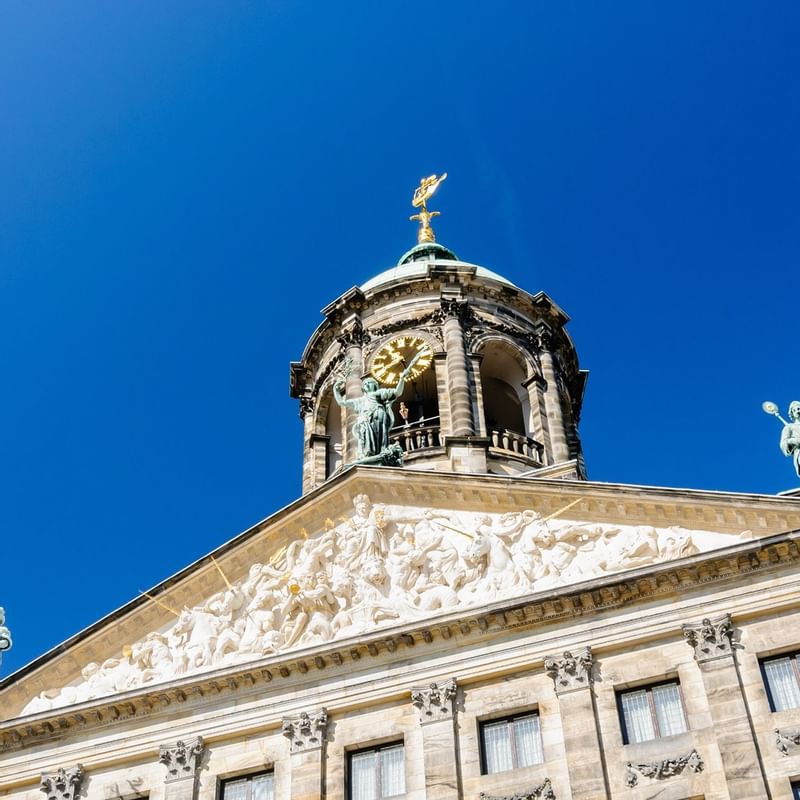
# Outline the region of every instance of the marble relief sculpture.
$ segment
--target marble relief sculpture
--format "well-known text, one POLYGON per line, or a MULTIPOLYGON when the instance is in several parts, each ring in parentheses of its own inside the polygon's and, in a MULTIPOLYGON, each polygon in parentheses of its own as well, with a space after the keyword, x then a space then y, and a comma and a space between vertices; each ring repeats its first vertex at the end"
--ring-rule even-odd
POLYGON ((740 536, 684 529, 545 519, 536 511, 474 512, 373 504, 366 494, 355 496, 351 514, 336 523, 328 520, 323 530, 313 535, 303 534, 276 553, 264 552, 263 563, 253 564, 246 575, 203 602, 183 609, 172 623, 148 635, 102 663, 88 663, 72 685, 40 693, 22 712, 30 714, 167 681, 179 676, 229 666, 302 647, 312 646, 392 625, 505 598, 515 597, 724 546, 753 535, 748 531, 740 536))
POLYGON ((12 648, 12 644, 11 634, 10 629, 4 626, 5 618, 5 610, 0 606, 0 663, 2 663, 2 653, 12 648))

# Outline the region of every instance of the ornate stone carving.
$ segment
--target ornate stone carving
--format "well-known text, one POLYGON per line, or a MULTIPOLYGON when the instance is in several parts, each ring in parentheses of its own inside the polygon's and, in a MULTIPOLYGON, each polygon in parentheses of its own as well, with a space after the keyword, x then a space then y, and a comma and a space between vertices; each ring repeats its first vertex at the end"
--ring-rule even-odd
POLYGON ((726 614, 714 620, 705 617, 700 624, 684 624, 682 628, 685 639, 694 649, 695 660, 701 663, 718 658, 733 655, 733 637, 734 633, 730 614, 726 614))
POLYGON ((202 737, 197 737, 186 741, 179 740, 173 745, 162 745, 159 750, 159 762, 165 765, 167 769, 167 781, 177 780, 194 777, 201 757, 204 751, 204 745, 202 737))
POLYGON ((310 395, 301 395, 299 399, 299 412, 301 419, 313 412, 315 404, 315 397, 310 395))
POLYGON ((557 695, 578 689, 589 687, 592 681, 591 675, 593 660, 590 647, 586 647, 574 652, 565 651, 562 656, 547 656, 544 661, 544 667, 548 674, 553 678, 557 695))
POLYGON ((349 326, 343 329, 338 337, 338 341, 343 349, 353 346, 361 347, 370 341, 370 335, 368 331, 364 329, 360 319, 354 319, 349 326))
POLYGON ((475 317, 467 300, 451 297, 442 297, 440 303, 440 312, 438 321, 442 322, 448 318, 457 318, 462 325, 466 325, 474 321, 475 317))
POLYGON ((774 731, 776 735, 776 747, 783 756, 789 756, 789 748, 800 747, 800 729, 791 730, 787 729, 782 730, 777 728, 774 731))
MULTIPOLYGON (((302 535, 262 563, 253 563, 248 574, 232 582, 230 587, 183 609, 169 625, 135 642, 121 654, 83 667, 81 682, 61 689, 47 690, 28 704, 22 714, 32 714, 166 682, 194 673, 229 667, 302 647, 359 635, 380 628, 512 598, 741 542, 743 537, 703 531, 576 521, 562 518, 546 520, 536 511, 486 512, 373 504, 365 494, 356 496, 352 512, 302 535)), ((615 596, 602 597, 595 590, 575 601, 583 609, 615 605, 615 596)), ((631 599, 653 592, 638 580, 622 593, 631 599)))
POLYGON ((303 711, 300 715, 285 718, 282 723, 282 733, 290 740, 290 753, 299 753, 321 748, 326 741, 328 720, 326 710, 321 709, 310 714, 303 711))
POLYGON ((59 768, 55 773, 42 773, 40 783, 40 790, 45 793, 47 800, 73 800, 79 793, 84 774, 82 765, 78 764, 68 769, 59 768))
POLYGON ((704 768, 704 763, 697 750, 693 749, 685 755, 655 762, 643 763, 636 763, 628 762, 626 766, 626 783, 629 788, 638 785, 639 775, 653 779, 663 779, 679 775, 686 769, 699 774, 704 768))
POLYGON ((547 778, 539 785, 523 791, 508 795, 492 795, 482 792, 480 794, 480 800, 556 800, 556 796, 552 788, 549 778, 547 778))
POLYGON ((457 688, 457 681, 452 678, 442 684, 432 683, 427 687, 411 689, 411 703, 417 707, 421 724, 452 718, 454 713, 457 688))

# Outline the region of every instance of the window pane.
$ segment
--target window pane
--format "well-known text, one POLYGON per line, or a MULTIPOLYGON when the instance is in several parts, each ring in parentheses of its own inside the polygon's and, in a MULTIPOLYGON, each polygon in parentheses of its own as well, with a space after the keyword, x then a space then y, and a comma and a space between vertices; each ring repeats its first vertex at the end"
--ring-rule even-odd
POLYGON ((351 768, 352 800, 378 800, 377 789, 377 755, 375 751, 352 754, 350 764, 351 768))
POLYGON ((677 684, 667 684, 652 688, 653 698, 659 730, 661 736, 668 736, 685 732, 686 727, 679 688, 677 684))
POLYGON ((228 781, 224 783, 223 800, 247 800, 248 796, 248 788, 249 780, 245 778, 245 779, 233 781, 228 781))
POLYGON ((483 725, 484 753, 487 773, 491 774, 512 769, 513 765, 511 750, 510 729, 509 722, 504 722, 483 725))
POLYGON ((625 728, 627 733, 629 743, 643 742, 656 738, 646 690, 627 692, 621 695, 621 703, 623 712, 625 728))
POLYGON ((540 729, 540 721, 538 715, 527 716, 514 721, 517 762, 517 767, 524 767, 544 762, 543 756, 540 729))
POLYGON ((794 670, 794 666, 790 657, 785 657, 764 662, 764 668, 773 702, 775 712, 800 707, 800 692, 794 670))
POLYGON ((380 750, 381 768, 382 798, 388 798, 405 794, 404 765, 404 754, 403 745, 380 750))
POLYGON ((251 800, 274 800, 274 778, 273 774, 266 774, 253 777, 252 784, 251 800))

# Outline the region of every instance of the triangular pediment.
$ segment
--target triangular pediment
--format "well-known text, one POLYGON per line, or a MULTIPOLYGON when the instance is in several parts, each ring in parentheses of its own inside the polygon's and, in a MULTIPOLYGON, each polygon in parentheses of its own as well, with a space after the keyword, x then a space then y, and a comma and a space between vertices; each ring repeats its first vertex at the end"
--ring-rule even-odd
POLYGON ((397 625, 414 623, 591 580, 709 552, 800 527, 800 503, 796 499, 564 481, 422 473, 399 469, 361 468, 349 471, 246 532, 5 681, 0 696, 5 718, 42 712, 156 686, 190 676, 323 645, 397 625))

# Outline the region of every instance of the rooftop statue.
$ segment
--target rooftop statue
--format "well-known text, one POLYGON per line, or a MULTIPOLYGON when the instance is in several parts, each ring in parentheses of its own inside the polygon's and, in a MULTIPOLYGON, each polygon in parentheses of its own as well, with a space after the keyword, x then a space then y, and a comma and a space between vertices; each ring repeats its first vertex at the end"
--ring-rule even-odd
POLYGON ((446 172, 439 176, 435 174, 421 180, 413 195, 412 205, 420 210, 418 214, 410 216, 411 221, 419 220, 420 224, 418 232, 418 243, 435 242, 435 235, 430 225, 430 220, 441 213, 437 211, 428 211, 426 204, 436 191, 441 183, 448 177, 446 172))
POLYGON ((12 641, 10 631, 7 627, 4 626, 5 618, 4 608, 0 607, 0 663, 2 663, 2 653, 10 649, 12 645, 12 641))
POLYGON ((774 416, 782 422, 784 427, 781 434, 779 446, 785 456, 792 456, 796 473, 800 478, 800 401, 795 400, 790 403, 788 413, 791 423, 781 416, 775 403, 767 401, 761 405, 764 412, 774 416))
POLYGON ((357 460, 353 463, 370 464, 379 464, 390 466, 402 464, 402 448, 397 444, 389 445, 389 433, 394 425, 394 416, 392 405, 404 391, 406 379, 421 356, 419 351, 404 368, 396 385, 390 388, 381 386, 375 378, 367 377, 362 382, 362 397, 348 398, 344 397, 345 381, 341 378, 334 383, 333 392, 335 400, 340 406, 354 410, 357 415, 353 430, 357 443, 357 460))

